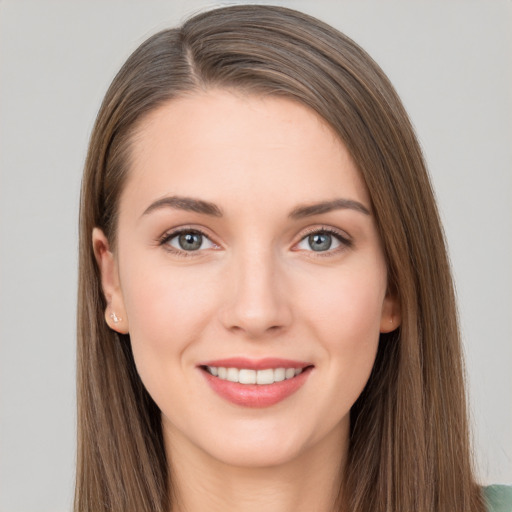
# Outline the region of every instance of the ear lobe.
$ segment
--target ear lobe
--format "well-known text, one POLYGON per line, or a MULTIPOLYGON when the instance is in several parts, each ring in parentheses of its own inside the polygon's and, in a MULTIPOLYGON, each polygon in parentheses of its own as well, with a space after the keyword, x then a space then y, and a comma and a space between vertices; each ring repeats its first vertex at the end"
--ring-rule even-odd
POLYGON ((388 290, 384 299, 381 318, 380 329, 380 333, 387 333, 395 330, 401 325, 401 310, 399 300, 397 294, 388 290))
POLYGON ((108 240, 102 230, 94 227, 92 235, 92 240, 95 257, 101 276, 102 289, 107 303, 107 307, 105 311, 105 320, 110 328, 120 333, 124 334, 128 334, 128 321, 124 304, 124 300, 120 284, 117 261, 110 249, 108 240))

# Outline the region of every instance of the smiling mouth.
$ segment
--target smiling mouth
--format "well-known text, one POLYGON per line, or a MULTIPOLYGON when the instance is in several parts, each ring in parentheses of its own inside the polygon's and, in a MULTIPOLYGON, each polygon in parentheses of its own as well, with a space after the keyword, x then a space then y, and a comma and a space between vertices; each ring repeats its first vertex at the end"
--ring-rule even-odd
POLYGON ((202 366, 202 369, 221 380, 248 385, 268 385, 292 379, 302 373, 306 368, 296 367, 298 368, 286 368, 282 367, 262 369, 258 370, 241 368, 214 366, 202 366))
POLYGON ((272 406, 284 400, 298 391, 308 379, 314 367, 311 363, 276 358, 253 359, 241 357, 234 357, 225 359, 205 361, 198 367, 202 372, 212 390, 224 399, 238 406, 257 408, 263 408, 272 406))

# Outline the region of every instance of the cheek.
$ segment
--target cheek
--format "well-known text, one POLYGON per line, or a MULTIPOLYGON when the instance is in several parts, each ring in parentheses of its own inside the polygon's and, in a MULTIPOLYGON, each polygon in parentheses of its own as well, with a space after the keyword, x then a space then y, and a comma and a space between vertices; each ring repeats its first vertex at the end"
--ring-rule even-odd
POLYGON ((385 272, 380 271, 380 265, 367 267, 365 271, 341 273, 337 277, 326 282, 322 292, 317 286, 314 292, 303 296, 304 317, 308 319, 310 329, 321 343, 325 354, 328 359, 333 382, 342 385, 350 407, 365 386, 374 363, 380 337, 380 327, 383 302, 386 291, 385 272))
POLYGON ((386 292, 386 275, 379 264, 365 266, 360 269, 348 268, 330 275, 326 279, 301 286, 311 292, 301 294, 305 311, 309 312, 310 319, 320 329, 326 333, 322 338, 337 339, 338 343, 343 341, 364 343, 369 335, 371 339, 379 335, 383 304, 386 292))
POLYGON ((150 390, 163 381, 161 377, 178 370, 186 361, 187 348, 200 338, 211 318, 215 299, 213 289, 204 276, 187 268, 179 269, 164 265, 146 265, 143 271, 130 261, 126 261, 122 276, 124 301, 129 323, 129 332, 136 365, 144 384, 150 390))

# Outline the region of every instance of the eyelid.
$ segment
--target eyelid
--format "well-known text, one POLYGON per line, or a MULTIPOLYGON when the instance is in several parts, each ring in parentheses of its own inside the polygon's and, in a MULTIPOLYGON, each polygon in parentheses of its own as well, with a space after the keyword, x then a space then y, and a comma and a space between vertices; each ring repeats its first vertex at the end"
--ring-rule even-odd
POLYGON ((326 233, 333 236, 340 244, 339 248, 329 249, 325 251, 318 251, 299 249, 294 250, 303 250, 306 252, 311 253, 319 257, 326 256, 330 256, 353 246, 353 242, 350 236, 346 232, 330 226, 320 225, 321 226, 310 227, 308 228, 300 234, 300 239, 294 244, 294 248, 312 234, 322 233, 326 233))
POLYGON ((173 228, 166 231, 157 239, 158 245, 164 247, 165 250, 171 253, 179 256, 188 257, 198 256, 210 249, 216 250, 222 247, 215 241, 212 236, 207 233, 205 229, 191 225, 186 225, 173 228), (199 234, 210 241, 215 247, 206 249, 200 249, 193 251, 188 251, 182 250, 167 243, 172 239, 184 233, 195 233, 199 234))

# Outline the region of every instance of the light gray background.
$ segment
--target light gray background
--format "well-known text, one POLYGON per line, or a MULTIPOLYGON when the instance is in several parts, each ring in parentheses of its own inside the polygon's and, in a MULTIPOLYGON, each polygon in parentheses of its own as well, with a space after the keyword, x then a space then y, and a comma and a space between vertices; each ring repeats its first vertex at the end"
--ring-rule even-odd
MULTIPOLYGON (((0 512, 63 511, 71 509, 74 469, 75 415, 74 380, 77 220, 80 177, 89 134, 102 97, 115 72, 134 48, 155 31, 181 22, 187 15, 215 4, 202 1, 0 1, 0 466, 0 512)), ((278 2, 323 18, 355 39, 378 61, 393 81, 411 116, 428 161, 444 221, 456 280, 467 363, 476 458, 481 483, 512 482, 512 175, 512 4, 509 0, 449 1, 330 1, 298 0, 278 2)))

